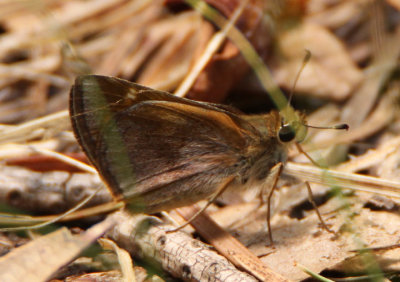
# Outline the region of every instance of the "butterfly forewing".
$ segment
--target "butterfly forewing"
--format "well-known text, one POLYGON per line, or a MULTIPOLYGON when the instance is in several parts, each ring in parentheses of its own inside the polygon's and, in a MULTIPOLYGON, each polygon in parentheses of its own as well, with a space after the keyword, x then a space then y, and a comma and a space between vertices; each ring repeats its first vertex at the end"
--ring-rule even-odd
POLYGON ((276 139, 261 133, 249 122, 241 118, 227 108, 176 97, 168 93, 151 89, 126 81, 114 78, 92 75, 79 77, 71 91, 71 115, 74 131, 82 147, 91 161, 97 168, 114 195, 123 197, 133 209, 149 212, 164 210, 190 204, 210 196, 215 193, 219 183, 228 177, 248 178, 254 164, 262 158, 264 167, 259 168, 263 174, 268 173, 270 167, 278 161, 274 160, 265 162, 265 154, 271 154, 276 147, 276 139))

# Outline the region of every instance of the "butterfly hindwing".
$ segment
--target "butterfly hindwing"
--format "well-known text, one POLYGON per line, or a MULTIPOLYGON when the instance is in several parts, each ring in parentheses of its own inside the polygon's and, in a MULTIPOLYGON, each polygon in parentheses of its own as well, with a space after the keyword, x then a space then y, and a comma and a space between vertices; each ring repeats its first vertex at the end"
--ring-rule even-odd
POLYGON ((245 164, 250 144, 259 144, 262 140, 260 133, 249 123, 227 108, 176 97, 168 93, 155 90, 123 80, 109 77, 91 75, 78 77, 71 91, 71 118, 77 138, 86 153, 114 194, 140 206, 141 201, 144 210, 151 212, 158 210, 196 202, 213 194, 218 184, 231 175, 236 175, 245 164))

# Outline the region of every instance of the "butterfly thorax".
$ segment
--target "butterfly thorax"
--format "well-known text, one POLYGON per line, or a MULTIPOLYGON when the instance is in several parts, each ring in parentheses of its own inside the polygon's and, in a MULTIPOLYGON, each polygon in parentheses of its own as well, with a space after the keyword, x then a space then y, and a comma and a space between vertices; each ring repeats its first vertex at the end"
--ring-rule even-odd
POLYGON ((243 184, 247 183, 252 185, 265 180, 269 174, 272 167, 279 163, 284 163, 287 158, 287 144, 281 142, 278 137, 278 132, 281 125, 281 119, 278 112, 274 111, 268 114, 246 116, 246 120, 252 124, 260 134, 260 138, 253 140, 251 144, 247 147, 246 158, 245 164, 242 167, 240 173, 240 182, 243 184))

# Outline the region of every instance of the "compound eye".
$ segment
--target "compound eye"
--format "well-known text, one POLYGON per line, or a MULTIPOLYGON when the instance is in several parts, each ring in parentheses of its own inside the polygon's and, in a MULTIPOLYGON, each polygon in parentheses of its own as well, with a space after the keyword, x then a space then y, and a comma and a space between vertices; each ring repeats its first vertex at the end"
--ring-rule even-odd
POLYGON ((296 136, 296 133, 294 129, 289 125, 283 125, 280 129, 279 128, 278 137, 281 142, 286 143, 294 140, 296 136))

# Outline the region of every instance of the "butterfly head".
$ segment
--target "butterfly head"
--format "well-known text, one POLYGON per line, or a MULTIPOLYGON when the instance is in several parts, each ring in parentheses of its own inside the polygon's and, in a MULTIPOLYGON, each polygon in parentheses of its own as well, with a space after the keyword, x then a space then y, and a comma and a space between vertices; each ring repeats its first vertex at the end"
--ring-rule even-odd
POLYGON ((305 120, 305 115, 301 113, 290 108, 286 110, 286 112, 281 119, 281 124, 277 134, 279 139, 283 143, 288 143, 293 141, 298 142, 302 142, 305 138, 307 134, 307 126, 305 120))

